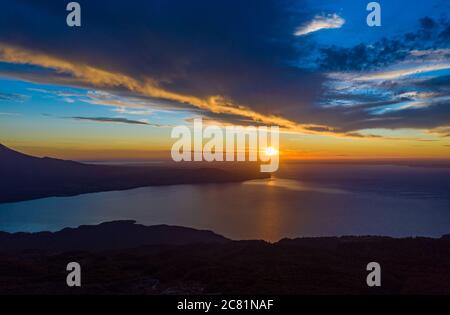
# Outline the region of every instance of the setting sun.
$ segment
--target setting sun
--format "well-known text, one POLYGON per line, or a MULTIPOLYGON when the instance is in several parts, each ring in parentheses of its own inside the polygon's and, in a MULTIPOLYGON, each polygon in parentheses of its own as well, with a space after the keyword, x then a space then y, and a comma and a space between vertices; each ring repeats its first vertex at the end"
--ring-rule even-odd
POLYGON ((273 147, 267 147, 264 151, 265 155, 269 156, 273 156, 278 155, 279 151, 273 147))

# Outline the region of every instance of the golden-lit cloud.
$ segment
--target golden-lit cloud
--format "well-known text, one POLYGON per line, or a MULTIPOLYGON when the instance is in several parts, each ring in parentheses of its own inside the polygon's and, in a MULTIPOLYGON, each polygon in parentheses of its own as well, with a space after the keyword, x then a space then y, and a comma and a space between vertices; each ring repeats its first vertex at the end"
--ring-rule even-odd
POLYGON ((443 137, 450 138, 450 126, 443 126, 439 127, 428 130, 428 133, 441 137, 443 137))
MULTIPOLYGON (((51 69, 60 74, 69 74, 81 82, 97 88, 124 88, 132 92, 149 97, 163 99, 191 105, 206 111, 217 114, 225 114, 238 116, 249 119, 256 122, 268 125, 275 125, 288 130, 312 134, 317 133, 322 133, 316 130, 328 130, 328 127, 314 124, 300 124, 280 116, 263 114, 255 111, 246 106, 235 104, 231 101, 220 95, 216 95, 202 98, 196 96, 177 93, 161 88, 156 80, 149 78, 139 80, 124 74, 104 70, 84 64, 79 64, 37 52, 18 47, 0 43, 0 61, 9 63, 33 65, 51 69)), ((97 101, 102 104, 115 105, 110 100, 103 102, 97 101)), ((117 106, 121 106, 124 104, 118 101, 117 106)))
MULTIPOLYGON (((136 94, 153 98, 167 100, 190 105, 211 113, 237 116, 249 121, 267 125, 275 125, 280 127, 282 133, 304 134, 330 136, 341 138, 359 139, 363 138, 369 140, 374 139, 397 140, 395 137, 391 138, 380 135, 375 136, 356 132, 346 132, 329 126, 316 124, 302 124, 280 116, 263 114, 243 105, 237 104, 220 95, 209 96, 205 98, 173 92, 160 87, 157 81, 152 78, 137 79, 121 73, 108 71, 84 64, 80 64, 38 52, 0 43, 0 61, 17 64, 33 65, 51 69, 59 74, 71 75, 80 83, 97 88, 112 89, 116 88, 125 89, 136 94)), ((393 78, 413 73, 448 68, 450 64, 441 64, 439 65, 418 67, 413 69, 367 74, 350 78, 354 80, 368 80, 393 78)), ((87 101, 93 104, 115 106, 119 108, 128 107, 145 107, 145 102, 134 101, 130 102, 108 98, 98 95, 87 101)), ((351 76, 351 74, 341 74, 334 74, 340 76, 344 75, 351 76)))

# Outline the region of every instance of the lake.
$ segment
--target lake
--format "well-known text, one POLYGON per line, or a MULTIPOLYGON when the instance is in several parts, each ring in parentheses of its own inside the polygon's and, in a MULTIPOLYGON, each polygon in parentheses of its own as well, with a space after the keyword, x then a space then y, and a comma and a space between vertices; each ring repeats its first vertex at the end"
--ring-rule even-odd
POLYGON ((233 239, 262 239, 274 242, 285 237, 353 235, 418 236, 438 237, 444 234, 450 234, 450 169, 380 165, 335 165, 329 164, 313 165, 293 164, 286 167, 271 179, 251 181, 240 183, 146 187, 130 190, 95 193, 69 197, 48 198, 0 205, 0 230, 9 232, 24 231, 55 231, 63 228, 123 219, 133 219, 140 223, 148 225, 161 224, 177 225, 210 230, 233 239))

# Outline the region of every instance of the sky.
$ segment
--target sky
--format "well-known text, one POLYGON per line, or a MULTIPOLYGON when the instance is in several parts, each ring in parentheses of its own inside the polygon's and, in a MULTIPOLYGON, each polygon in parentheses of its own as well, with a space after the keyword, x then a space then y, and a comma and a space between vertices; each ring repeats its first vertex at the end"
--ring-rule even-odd
POLYGON ((278 125, 282 131, 280 146, 282 159, 307 159, 450 158, 450 3, 445 0, 411 1, 381 1, 381 27, 369 27, 366 22, 368 1, 354 0, 347 1, 221 0, 107 1, 80 1, 82 27, 66 26, 66 0, 12 0, 1 4, 0 17, 0 142, 30 154, 80 160, 101 160, 162 159, 170 157, 171 131, 174 126, 191 123, 193 119, 201 117, 209 123, 243 125, 278 125))

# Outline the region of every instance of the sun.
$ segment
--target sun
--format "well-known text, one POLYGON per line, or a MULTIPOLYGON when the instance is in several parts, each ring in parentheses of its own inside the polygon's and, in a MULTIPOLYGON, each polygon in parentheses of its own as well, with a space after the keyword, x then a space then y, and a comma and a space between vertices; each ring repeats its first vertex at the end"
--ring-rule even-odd
POLYGON ((279 151, 273 147, 269 147, 265 148, 264 152, 266 156, 273 156, 278 155, 279 151))

